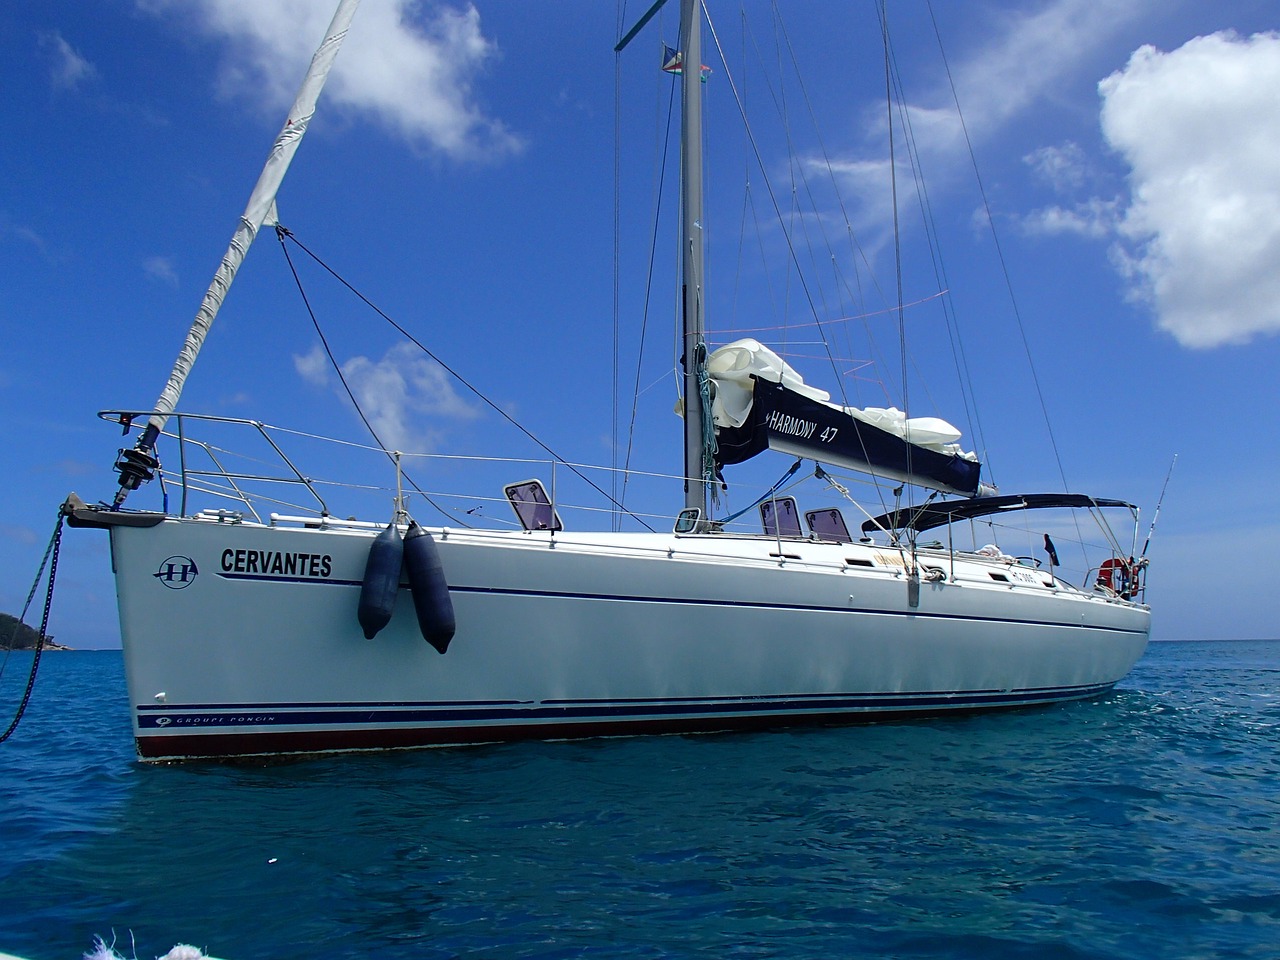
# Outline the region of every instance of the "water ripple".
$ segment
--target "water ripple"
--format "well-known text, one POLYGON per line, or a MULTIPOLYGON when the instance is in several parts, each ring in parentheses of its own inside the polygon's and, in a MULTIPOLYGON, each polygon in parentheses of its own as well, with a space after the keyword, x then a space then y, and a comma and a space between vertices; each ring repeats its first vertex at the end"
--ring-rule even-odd
POLYGON ((1273 957, 1280 938, 1280 752, 1275 735, 1280 706, 1271 689, 1280 663, 1280 644, 1156 644, 1123 688, 1097 700, 1052 709, 860 728, 502 746, 326 759, 276 766, 143 767, 131 761, 118 654, 63 656, 45 676, 29 722, 1 752, 0 946, 40 960, 80 956, 96 933, 133 931, 141 957, 190 940, 230 958, 335 956, 395 958, 945 957, 1273 957))

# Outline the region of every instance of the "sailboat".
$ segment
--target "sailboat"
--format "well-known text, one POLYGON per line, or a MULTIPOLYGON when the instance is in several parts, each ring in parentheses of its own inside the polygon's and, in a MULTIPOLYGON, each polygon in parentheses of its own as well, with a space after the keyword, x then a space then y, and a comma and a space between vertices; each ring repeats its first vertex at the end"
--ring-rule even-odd
MULTIPOLYGON (((391 518, 340 519, 256 420, 239 423, 267 438, 294 486, 316 494, 317 508, 291 516, 253 505, 248 475, 224 470, 218 489, 236 503, 195 509, 210 472, 192 467, 193 430, 220 419, 177 410, 182 387, 237 270, 257 232, 272 220, 275 196, 355 11, 355 0, 342 0, 164 389, 152 410, 106 415, 139 435, 117 458, 119 488, 112 500, 91 504, 69 495, 63 513, 72 526, 106 530, 110 537, 134 738, 142 761, 303 754, 503 741, 838 724, 1047 704, 1097 696, 1113 687, 1142 655, 1150 635, 1150 608, 1142 601, 1144 561, 1112 539, 1106 559, 1073 584, 1051 564, 917 536, 1033 509, 1120 510, 1138 516, 1127 502, 1073 494, 1000 494, 985 485, 980 464, 945 421, 844 405, 808 383, 777 353, 751 339, 707 350, 702 230, 701 87, 698 70, 682 70, 684 499, 662 530, 582 532, 563 522, 557 487, 515 475, 503 490, 519 525, 493 528, 421 525, 411 520, 399 489, 391 518), (929 492, 928 499, 867 517, 854 533, 838 507, 802 512, 794 498, 774 493, 759 501, 760 529, 743 530, 717 516, 710 494, 724 468, 769 451, 815 463, 815 473, 842 467, 929 492), (158 479, 166 487, 164 510, 126 507, 130 494, 158 479)), ((682 0, 679 51, 684 63, 701 64, 701 3, 682 0)))

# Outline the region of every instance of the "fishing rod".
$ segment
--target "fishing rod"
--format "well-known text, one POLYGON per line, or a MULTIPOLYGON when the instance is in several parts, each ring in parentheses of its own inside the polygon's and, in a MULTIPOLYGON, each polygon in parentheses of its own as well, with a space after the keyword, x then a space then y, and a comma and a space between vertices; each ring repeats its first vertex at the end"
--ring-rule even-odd
POLYGON ((1149 545, 1152 539, 1167 487, 1178 457, 1175 453, 1163 484, 1160 496, 1157 503, 1147 537, 1141 552, 1140 556, 1145 559, 1149 545))

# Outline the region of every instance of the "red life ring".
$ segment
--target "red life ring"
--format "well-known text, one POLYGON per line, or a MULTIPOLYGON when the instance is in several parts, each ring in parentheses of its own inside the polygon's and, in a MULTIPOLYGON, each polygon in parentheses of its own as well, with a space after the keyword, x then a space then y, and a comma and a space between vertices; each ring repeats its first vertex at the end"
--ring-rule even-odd
POLYGON ((1118 557, 1112 557, 1103 562, 1099 569, 1097 583, 1113 591, 1123 599, 1131 599, 1138 594, 1138 570, 1137 565, 1118 557))

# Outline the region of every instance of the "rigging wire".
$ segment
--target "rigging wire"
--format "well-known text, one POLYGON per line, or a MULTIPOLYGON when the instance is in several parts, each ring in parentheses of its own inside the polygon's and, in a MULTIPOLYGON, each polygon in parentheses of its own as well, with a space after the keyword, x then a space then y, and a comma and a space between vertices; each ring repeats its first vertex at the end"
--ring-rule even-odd
MULTIPOLYGON (((898 96, 898 113, 913 174, 921 218, 928 241, 926 245, 929 252, 939 293, 944 320, 952 350, 952 355, 961 400, 970 434, 975 438, 977 449, 989 475, 991 470, 982 423, 976 404, 976 396, 957 317, 950 296, 950 283, 947 275, 936 221, 934 217, 923 166, 910 111, 906 106, 907 99, 895 51, 891 42, 889 55, 892 62, 895 88, 898 96)), ((928 393, 928 381, 917 367, 917 375, 928 393)))
MULTIPOLYGON (((286 236, 292 238, 292 234, 277 222, 276 229, 277 237, 305 308, 327 356, 357 414, 383 453, 395 464, 397 460, 396 456, 389 450, 364 412, 348 382, 337 360, 319 323, 292 259, 284 242, 286 236)), ((452 516, 419 487, 408 474, 400 471, 411 487, 442 515, 447 517, 452 516)), ((453 518, 464 526, 473 526, 454 513, 453 518)))
MULTIPOLYGON (((660 156, 656 199, 650 241, 638 351, 635 370, 631 412, 628 428, 626 451, 623 463, 623 491, 620 501, 624 504, 630 477, 639 399, 641 392, 639 387, 643 364, 655 272, 659 228, 671 133, 671 128, 674 111, 676 84, 672 83, 670 87, 662 148, 660 156)), ((621 229, 619 224, 614 229, 621 229)))
MULTIPOLYGON (((987 193, 981 176, 972 142, 959 100, 953 77, 931 0, 925 0, 953 100, 983 205, 984 212, 991 234, 1035 390, 1064 492, 1070 489, 1038 372, 1035 364, 1025 326, 1018 303, 987 193)), ((1072 518, 1079 541, 1084 542, 1078 516, 1073 511, 1072 518)))
MULTIPOLYGON (((936 241, 938 233, 922 174, 922 166, 911 123, 910 113, 905 107, 905 97, 902 92, 902 81, 897 65, 891 38, 886 56, 886 63, 893 62, 893 84, 898 96, 896 106, 903 128, 907 153, 915 179, 917 200, 921 209, 921 215, 931 242, 929 248, 933 260, 938 292, 913 303, 920 303, 927 299, 940 298, 956 369, 956 374, 970 432, 976 439, 979 451, 985 451, 985 441, 980 420, 973 407, 971 399, 975 394, 963 343, 950 299, 950 285, 945 275, 945 268, 941 261, 941 251, 936 241)), ((775 0, 774 5, 776 19, 781 27, 781 33, 791 53, 798 83, 806 102, 834 193, 844 217, 848 234, 855 250, 866 266, 868 274, 881 299, 887 301, 866 258, 865 252, 858 243, 844 205, 843 195, 835 178, 835 173, 810 101, 805 83, 788 34, 775 0)), ((929 379, 921 375, 915 359, 902 350, 901 356, 908 359, 928 394, 929 379)), ((864 321, 869 345, 878 362, 883 363, 876 348, 876 339, 864 321)), ((897 298, 899 315, 904 297, 900 294, 897 298)), ((833 255, 833 265, 838 277, 839 271, 838 263, 833 255)), ((895 228, 895 240, 901 232, 895 228)), ((897 167, 895 163, 892 168, 895 175, 897 167)), ((818 217, 820 229, 823 220, 818 217)), ((860 277, 860 273, 855 271, 855 277, 860 277)), ((810 203, 814 202, 810 191, 810 203)), ((898 211, 895 203, 895 218, 898 211)), ((807 189, 809 185, 807 178, 805 184, 807 189)), ((900 330, 906 326, 900 323, 900 330)), ((896 260, 900 267, 900 257, 896 260)), ((857 299, 862 299, 860 291, 857 299)), ((886 386, 881 382, 882 390, 886 386)))
MULTIPOLYGON (((922 178, 921 163, 909 112, 906 108, 901 76, 890 36, 886 6, 882 1, 877 10, 881 24, 887 109, 890 118, 889 137, 896 295, 891 309, 897 314, 902 404, 910 414, 910 373, 915 363, 908 355, 905 316, 904 270, 901 233, 902 228, 897 177, 900 147, 893 129, 893 113, 897 111, 904 135, 905 153, 917 184, 917 198, 926 229, 931 238, 930 249, 939 292, 925 299, 940 298, 956 368, 956 374, 962 385, 961 394, 970 431, 977 439, 981 451, 986 444, 980 419, 972 404, 974 394, 972 380, 953 306, 949 300, 950 286, 946 279, 946 269, 936 242, 937 226, 922 178)), ((715 26, 708 17, 708 25, 744 125, 749 149, 761 171, 776 220, 781 228, 790 260, 817 327, 822 336, 822 344, 828 354, 827 359, 836 373, 840 391, 844 394, 844 377, 833 355, 824 324, 840 322, 819 320, 818 299, 824 296, 825 285, 815 294, 800 266, 800 255, 794 243, 802 233, 810 259, 816 263, 812 226, 816 226, 818 234, 826 244, 837 283, 841 282, 839 264, 825 230, 823 218, 817 216, 815 225, 793 205, 790 219, 783 218, 778 197, 764 164, 758 142, 746 115, 745 100, 745 87, 736 82, 727 62, 715 26)), ((814 110, 798 66, 790 38, 776 1, 772 4, 775 23, 774 29, 778 66, 782 67, 784 50, 791 55, 791 63, 795 68, 802 97, 812 120, 814 110)), ((868 256, 859 243, 835 176, 835 171, 819 130, 816 136, 844 218, 846 234, 853 248, 865 265, 868 256)), ((792 138, 790 116, 785 91, 779 91, 766 74, 766 86, 781 117, 787 145, 793 157, 797 146, 792 138)), ((803 191, 816 211, 817 205, 810 179, 805 175, 805 168, 792 162, 789 166, 793 198, 803 191)), ((745 222, 748 209, 754 211, 754 194, 748 177, 743 216, 745 222)), ((755 46, 757 58, 763 62, 760 49, 744 16, 743 23, 744 36, 755 46)), ((875 278, 875 274, 867 263, 869 278, 883 299, 887 301, 875 278)), ((855 298, 861 303, 861 271, 853 271, 860 285, 855 298)), ((845 290, 855 293, 845 279, 845 290)), ((1010 280, 1006 269, 1006 284, 1010 280)), ((1027 339, 1023 330, 1024 346, 1027 339)))
MULTIPOLYGON (((888 20, 885 0, 881 0, 876 13, 880 21, 884 61, 886 109, 890 175, 894 257, 901 385, 904 418, 910 418, 908 363, 906 335, 900 226, 893 113, 894 104, 888 20)), ((908 483, 895 488, 895 510, 899 509, 897 501, 905 487, 908 491, 908 506, 914 504, 914 491, 908 483)), ((905 443, 907 477, 912 475, 912 444, 905 443)), ((915 565, 914 557, 916 540, 915 530, 908 528, 909 545, 912 553, 912 569, 915 565)))
POLYGON ((982 201, 985 218, 990 229, 999 262, 1041 410, 1046 426, 1064 491, 1069 489, 1061 456, 1052 425, 1045 396, 1033 358, 1025 326, 1013 287, 1012 281, 987 194, 977 162, 976 155, 959 100, 954 80, 945 50, 931 0, 925 0, 928 10, 964 139, 982 201))
POLYGON ((320 267, 406 339, 414 345, 501 417, 556 461, 566 467, 576 476, 598 493, 652 532, 653 528, 641 517, 623 506, 573 464, 564 458, 520 423, 429 349, 408 331, 383 311, 297 238, 292 232, 282 227, 278 227, 282 245, 286 237, 294 243, 320 267))
MULTIPOLYGON (((758 142, 746 113, 745 106, 714 24, 708 15, 707 23, 730 89, 746 132, 747 142, 760 170, 768 196, 784 238, 790 261, 796 272, 796 276, 811 313, 816 319, 819 315, 816 301, 799 260, 795 245, 767 170, 758 142)), ((849 406, 843 379, 837 379, 842 405, 849 406)), ((830 344, 824 339, 824 346, 830 355, 830 344)), ((883 491, 877 484, 877 488, 883 505, 883 491)), ((829 357, 832 368, 837 368, 833 357, 829 357)))
MULTIPOLYGON (((785 38, 785 27, 775 1, 771 8, 773 14, 775 71, 778 78, 776 88, 769 71, 762 71, 762 79, 779 120, 788 158, 787 173, 790 179, 790 195, 794 200, 799 194, 798 186, 803 186, 810 208, 816 212, 818 205, 803 165, 796 162, 797 149, 792 134, 792 125, 783 76, 782 59, 784 47, 791 55, 802 97, 813 119, 813 111, 789 43, 779 43, 779 33, 785 38)), ((821 217, 807 217, 793 201, 787 223, 778 213, 778 220, 792 254, 791 262, 798 279, 803 283, 804 272, 792 244, 792 239, 798 233, 803 235, 805 247, 816 274, 818 270, 814 242, 809 230, 810 220, 816 220, 817 231, 829 255, 833 250, 821 217)), ((764 59, 758 40, 744 16, 743 31, 750 38, 757 60, 763 65, 764 59)), ((826 305, 825 287, 818 286, 818 297, 823 300, 823 315, 832 311, 826 305)), ((811 312, 817 323, 820 313, 810 296, 811 312)), ((738 105, 747 126, 745 98, 738 105)), ((790 296, 785 296, 784 309, 790 302, 790 296)), ((788 289, 791 275, 788 271, 788 289)), ((788 328, 793 324, 786 320, 788 328)), ((769 176, 765 173, 766 185, 769 176)))
MULTIPOLYGON (((879 11, 884 55, 887 125, 895 271, 897 313, 899 340, 901 386, 904 416, 910 417, 908 369, 904 300, 902 255, 898 195, 896 148, 896 139, 894 135, 893 110, 894 105, 888 21, 885 0, 881 0, 879 11)), ((907 474, 911 475, 911 444, 906 444, 907 474)))
MULTIPOLYGON (((611 493, 615 500, 626 498, 618 489, 619 417, 620 402, 619 391, 621 325, 620 292, 621 142, 621 51, 615 46, 614 82, 613 153, 613 227, 612 248, 613 262, 612 291, 612 350, 611 461, 611 493)), ((617 36, 620 42, 626 19, 626 0, 618 0, 616 7, 617 36)), ((621 524, 621 515, 615 511, 612 516, 612 531, 619 532, 621 524)))
MULTIPOLYGON (((799 66, 799 61, 776 0, 773 4, 774 16, 785 44, 800 92, 808 113, 813 133, 817 141, 825 169, 838 205, 847 236, 856 262, 861 260, 873 288, 883 303, 889 302, 879 283, 868 257, 858 238, 836 178, 833 164, 818 122, 815 110, 799 66)), ((857 282, 857 291, 849 290, 847 280, 843 284, 856 303, 865 304, 866 299, 861 287, 861 271, 854 269, 854 277, 857 282)), ((834 247, 826 237, 823 218, 818 216, 818 224, 838 271, 838 262, 834 255, 834 247)), ((874 339, 867 328, 868 342, 876 362, 883 364, 874 339)), ((805 178, 806 190, 815 211, 817 207, 809 181, 805 178)), ((852 354, 851 343, 847 349, 852 354)), ((864 316, 874 315, 865 311, 864 316)))
POLYGON ((709 29, 726 74, 726 78, 747 132, 747 139, 762 175, 768 195, 776 217, 784 235, 791 262, 796 269, 797 277, 811 312, 815 317, 819 316, 816 301, 801 267, 792 238, 770 179, 757 141, 746 114, 744 105, 713 23, 708 19, 709 29))
POLYGON ((795 474, 803 463, 803 459, 797 459, 769 489, 746 507, 719 520, 717 522, 723 525, 727 525, 745 514, 753 508, 774 497, 788 479, 795 474))
MULTIPOLYGON (((776 1, 773 6, 776 33, 790 55, 799 88, 813 125, 828 176, 831 180, 832 188, 843 215, 847 234, 853 250, 867 267, 867 271, 875 290, 879 293, 882 300, 888 301, 875 278, 875 272, 871 270, 865 252, 859 243, 844 202, 843 194, 836 181, 834 168, 821 133, 802 73, 776 1)), ((939 285, 939 292, 914 302, 919 303, 929 299, 942 298, 944 315, 947 319, 953 354, 957 363, 957 376, 961 383, 970 431, 975 434, 980 434, 980 430, 974 430, 974 417, 969 408, 969 395, 973 393, 971 382, 967 392, 963 388, 965 376, 961 369, 967 370, 967 363, 962 363, 963 345, 958 340, 958 333, 953 324, 948 302, 949 289, 942 278, 935 261, 935 272, 939 285)), ((895 264, 897 268, 897 278, 898 294, 896 298, 896 306, 890 308, 898 314, 898 320, 900 336, 900 355, 904 368, 908 362, 914 365, 914 361, 902 347, 901 340, 905 337, 903 281, 900 248, 901 229, 898 223, 898 205, 895 198, 894 210, 895 220, 895 264)), ((922 207, 922 211, 927 211, 928 204, 927 195, 923 194, 919 174, 919 166, 910 128, 909 117, 904 116, 903 121, 907 137, 908 155, 912 158, 917 184, 917 195, 922 207)), ((788 144, 792 144, 792 153, 794 154, 794 146, 790 132, 790 125, 785 104, 780 99, 780 95, 766 74, 766 86, 772 95, 775 108, 782 117, 788 144)), ((835 256, 833 247, 823 225, 825 219, 816 216, 818 231, 826 245, 832 264, 837 284, 841 284, 839 261, 835 256)), ((801 166, 800 171, 800 181, 807 195, 809 204, 816 210, 818 205, 813 193, 812 184, 801 166)), ((873 355, 883 363, 876 348, 876 340, 867 326, 867 336, 873 355)), ((832 356, 828 355, 827 359, 843 386, 843 378, 846 374, 841 371, 832 356)), ((855 292, 845 282, 844 286, 859 303, 864 300, 860 289, 855 292)), ((815 319, 814 323, 819 326, 825 341, 826 333, 823 325, 842 321, 824 321, 815 319)), ((898 90, 900 99, 901 82, 896 77, 896 64, 894 70, 896 83, 892 84, 898 90)), ((889 44, 889 51, 886 55, 886 71, 893 49, 889 44)), ((758 44, 755 45, 757 58, 763 61, 758 44)), ((750 26, 744 21, 744 31, 751 36, 750 26)), ((907 375, 904 371, 902 378, 904 389, 907 382, 907 375)), ((865 318, 874 314, 865 311, 860 315, 865 318)), ((900 101, 896 109, 905 114, 900 101)), ((807 239, 811 239, 806 225, 804 232, 807 239)), ((830 355, 830 345, 828 341, 824 345, 830 355)), ((881 389, 886 391, 886 400, 889 394, 881 381, 881 389)), ((855 278, 860 279, 860 272, 855 270, 855 278)), ((840 320, 856 319, 858 317, 845 317, 840 320)), ((896 175, 896 161, 892 168, 896 175)), ((810 246, 811 257, 813 252, 811 241, 810 246)), ((780 355, 788 355, 784 349, 780 355)), ((887 95, 892 105, 892 96, 887 95)), ((893 107, 890 106, 889 111, 891 116, 893 107)), ((926 219, 932 216, 926 212, 926 219)), ((794 176, 795 166, 791 167, 794 176)), ((851 345, 848 352, 853 353, 851 345)), ((886 80, 887 87, 891 84, 886 80)), ((847 340, 847 326, 845 330, 847 340)), ((906 398, 904 394, 904 406, 906 398)))

